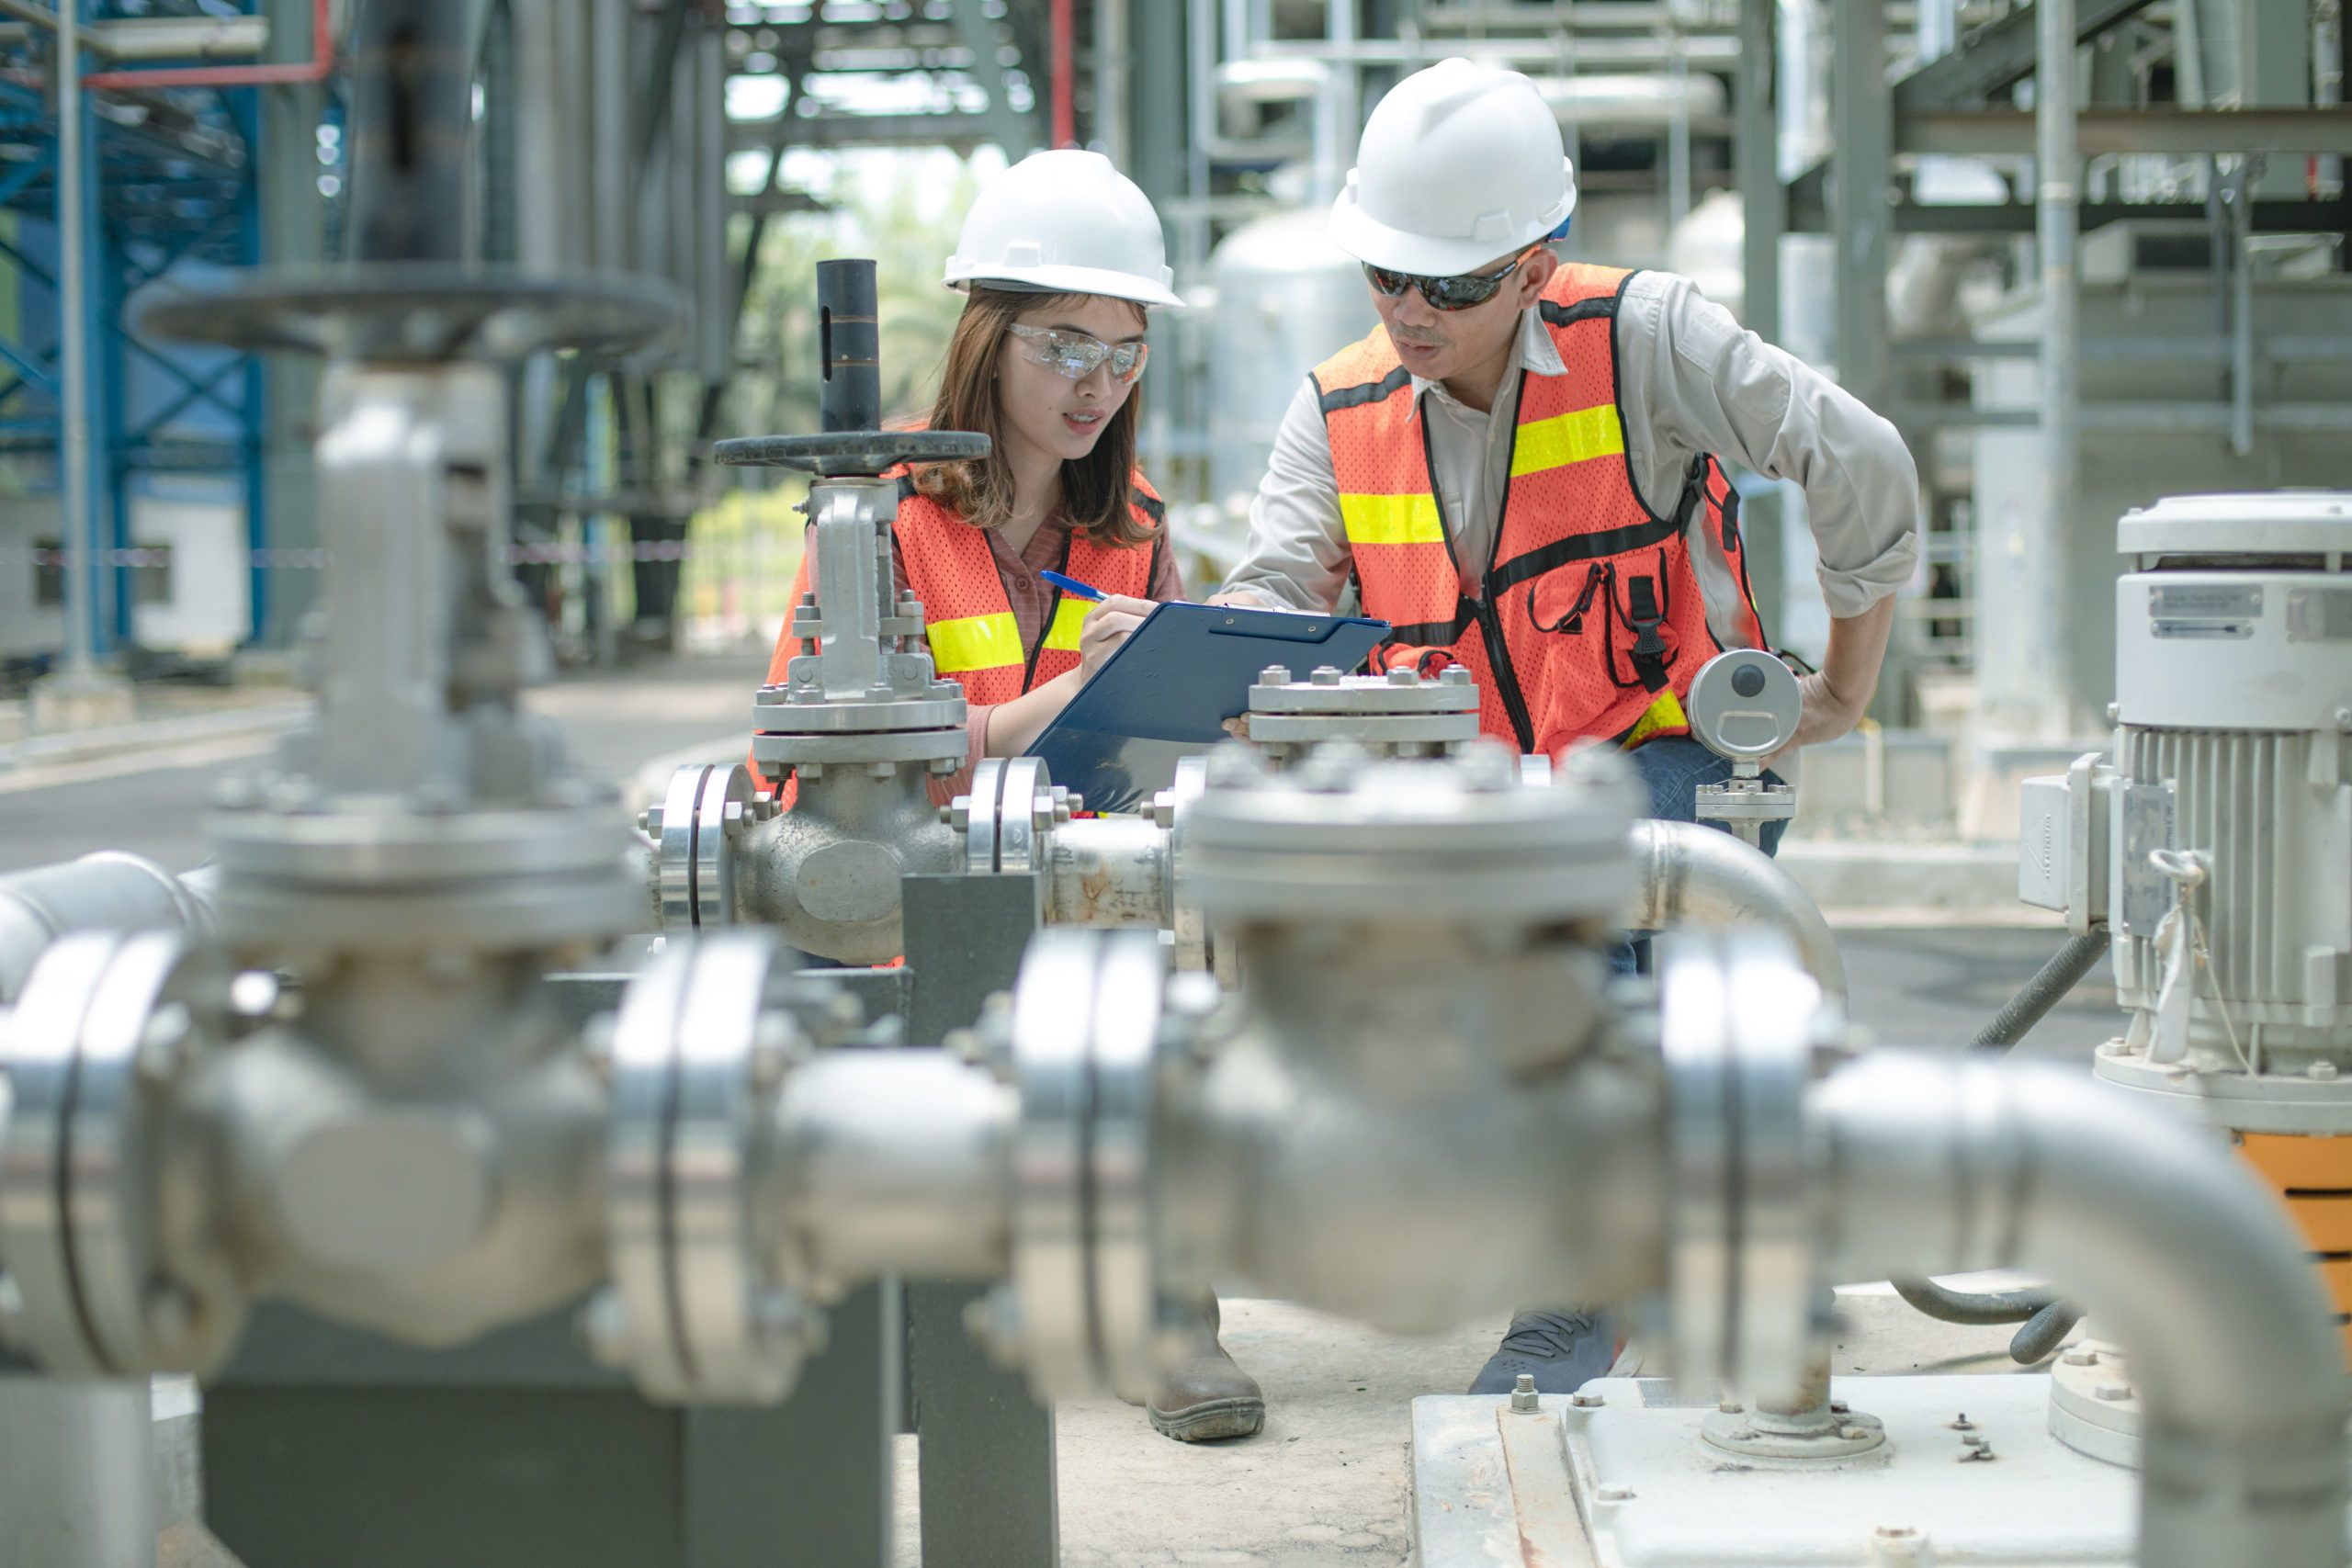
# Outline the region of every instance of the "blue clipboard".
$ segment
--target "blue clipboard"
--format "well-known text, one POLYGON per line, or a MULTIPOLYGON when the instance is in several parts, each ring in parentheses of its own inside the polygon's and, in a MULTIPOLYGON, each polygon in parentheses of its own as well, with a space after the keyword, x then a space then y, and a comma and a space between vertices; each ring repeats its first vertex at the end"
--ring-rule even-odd
POLYGON ((1283 664, 1303 680, 1313 668, 1328 665, 1352 671, 1391 627, 1382 620, 1166 602, 1156 608, 1035 739, 1026 753, 1045 760, 1053 783, 1081 794, 1091 811, 1130 811, 1144 808, 1154 794, 1171 785, 1178 762, 1227 739, 1222 723, 1247 711, 1249 689, 1265 666, 1283 664))

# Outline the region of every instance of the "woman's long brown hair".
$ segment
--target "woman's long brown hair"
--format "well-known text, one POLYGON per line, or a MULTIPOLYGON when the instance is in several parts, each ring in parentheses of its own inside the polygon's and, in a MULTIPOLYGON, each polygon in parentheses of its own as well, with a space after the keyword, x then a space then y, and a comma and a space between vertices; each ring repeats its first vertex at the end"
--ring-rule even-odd
MULTIPOLYGON (((1033 309, 1079 301, 1087 296, 1002 290, 974 284, 950 340, 938 393, 928 420, 930 429, 981 432, 991 437, 991 453, 984 459, 927 465, 914 470, 915 489, 938 500, 978 528, 996 528, 1010 521, 1015 502, 1012 468, 1003 455, 996 367, 1010 324, 1033 309)), ((1132 548, 1151 540, 1154 532, 1136 518, 1129 505, 1130 477, 1135 468, 1141 389, 1133 389, 1086 458, 1061 465, 1061 511, 1075 527, 1097 544, 1132 548)))

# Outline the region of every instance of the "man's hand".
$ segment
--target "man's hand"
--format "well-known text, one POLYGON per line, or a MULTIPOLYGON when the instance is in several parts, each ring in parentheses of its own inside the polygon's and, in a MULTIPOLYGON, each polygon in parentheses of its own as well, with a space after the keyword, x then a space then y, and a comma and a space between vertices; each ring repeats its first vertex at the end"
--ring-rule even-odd
POLYGON ((1873 694, 1893 626, 1896 601, 1890 594, 1858 616, 1832 618, 1826 650, 1819 671, 1800 677, 1801 711, 1792 743, 1767 761, 1767 766, 1786 775, 1797 750, 1804 746, 1835 739, 1851 731, 1863 716, 1873 694))
POLYGON ((1250 739, 1250 715, 1245 714, 1223 720, 1222 727, 1227 735, 1244 743, 1250 739))
POLYGON ((1082 678, 1091 680, 1102 664, 1156 607, 1155 602, 1124 595, 1108 595, 1087 614, 1082 624, 1080 643, 1082 678))
POLYGON ((1211 596, 1204 603, 1213 606, 1234 606, 1262 609, 1277 607, 1265 596, 1249 589, 1227 590, 1211 596))

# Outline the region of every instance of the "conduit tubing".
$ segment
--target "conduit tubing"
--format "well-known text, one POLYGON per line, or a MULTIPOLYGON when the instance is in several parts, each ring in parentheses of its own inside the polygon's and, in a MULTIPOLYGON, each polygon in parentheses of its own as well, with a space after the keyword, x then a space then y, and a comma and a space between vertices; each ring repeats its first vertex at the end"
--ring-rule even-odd
POLYGON ((2264 1563, 2268 1568, 2344 1568, 2347 1395, 2343 1345, 2302 1239, 2256 1179, 2198 1128, 2153 1118, 2076 1072, 2030 1064, 1993 1065, 1878 1051, 1835 1073, 1809 1097, 1808 1113, 1822 1153, 1823 1264, 1834 1279, 2023 1267, 2041 1273, 2092 1313, 2127 1353, 2145 1415, 2140 1547, 2141 1568, 2201 1568, 2216 1562, 2264 1563))
POLYGON ((1642 874, 1641 902, 1628 922, 1633 931, 1657 931, 1697 927, 1761 924, 1784 932, 1796 947, 1802 964, 1820 985, 1826 999, 1842 1007, 1848 995, 1847 976, 1836 942, 1820 910, 1808 895, 1768 856, 1728 833, 1695 824, 1648 819, 1635 823, 1632 836, 1634 853, 1642 874))
POLYGON ((2053 954, 2018 994, 1969 1043, 1970 1049, 1996 1053, 2004 1052, 2018 1043, 2094 967, 2111 943, 2109 931, 2103 928, 2074 936, 2053 954))

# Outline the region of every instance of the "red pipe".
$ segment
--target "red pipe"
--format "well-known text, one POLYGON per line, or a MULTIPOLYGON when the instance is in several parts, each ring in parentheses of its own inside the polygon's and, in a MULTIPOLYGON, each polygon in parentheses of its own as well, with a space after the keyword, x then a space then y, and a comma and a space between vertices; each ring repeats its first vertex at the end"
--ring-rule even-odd
POLYGON ((330 13, 331 0, 313 0, 313 52, 311 61, 299 63, 116 71, 85 75, 81 85, 86 89, 135 89, 172 87, 221 87, 316 84, 332 74, 335 65, 330 13))
POLYGON ((1051 92, 1051 145, 1057 149, 1076 147, 1073 88, 1074 65, 1073 0, 1052 0, 1050 17, 1051 92))

